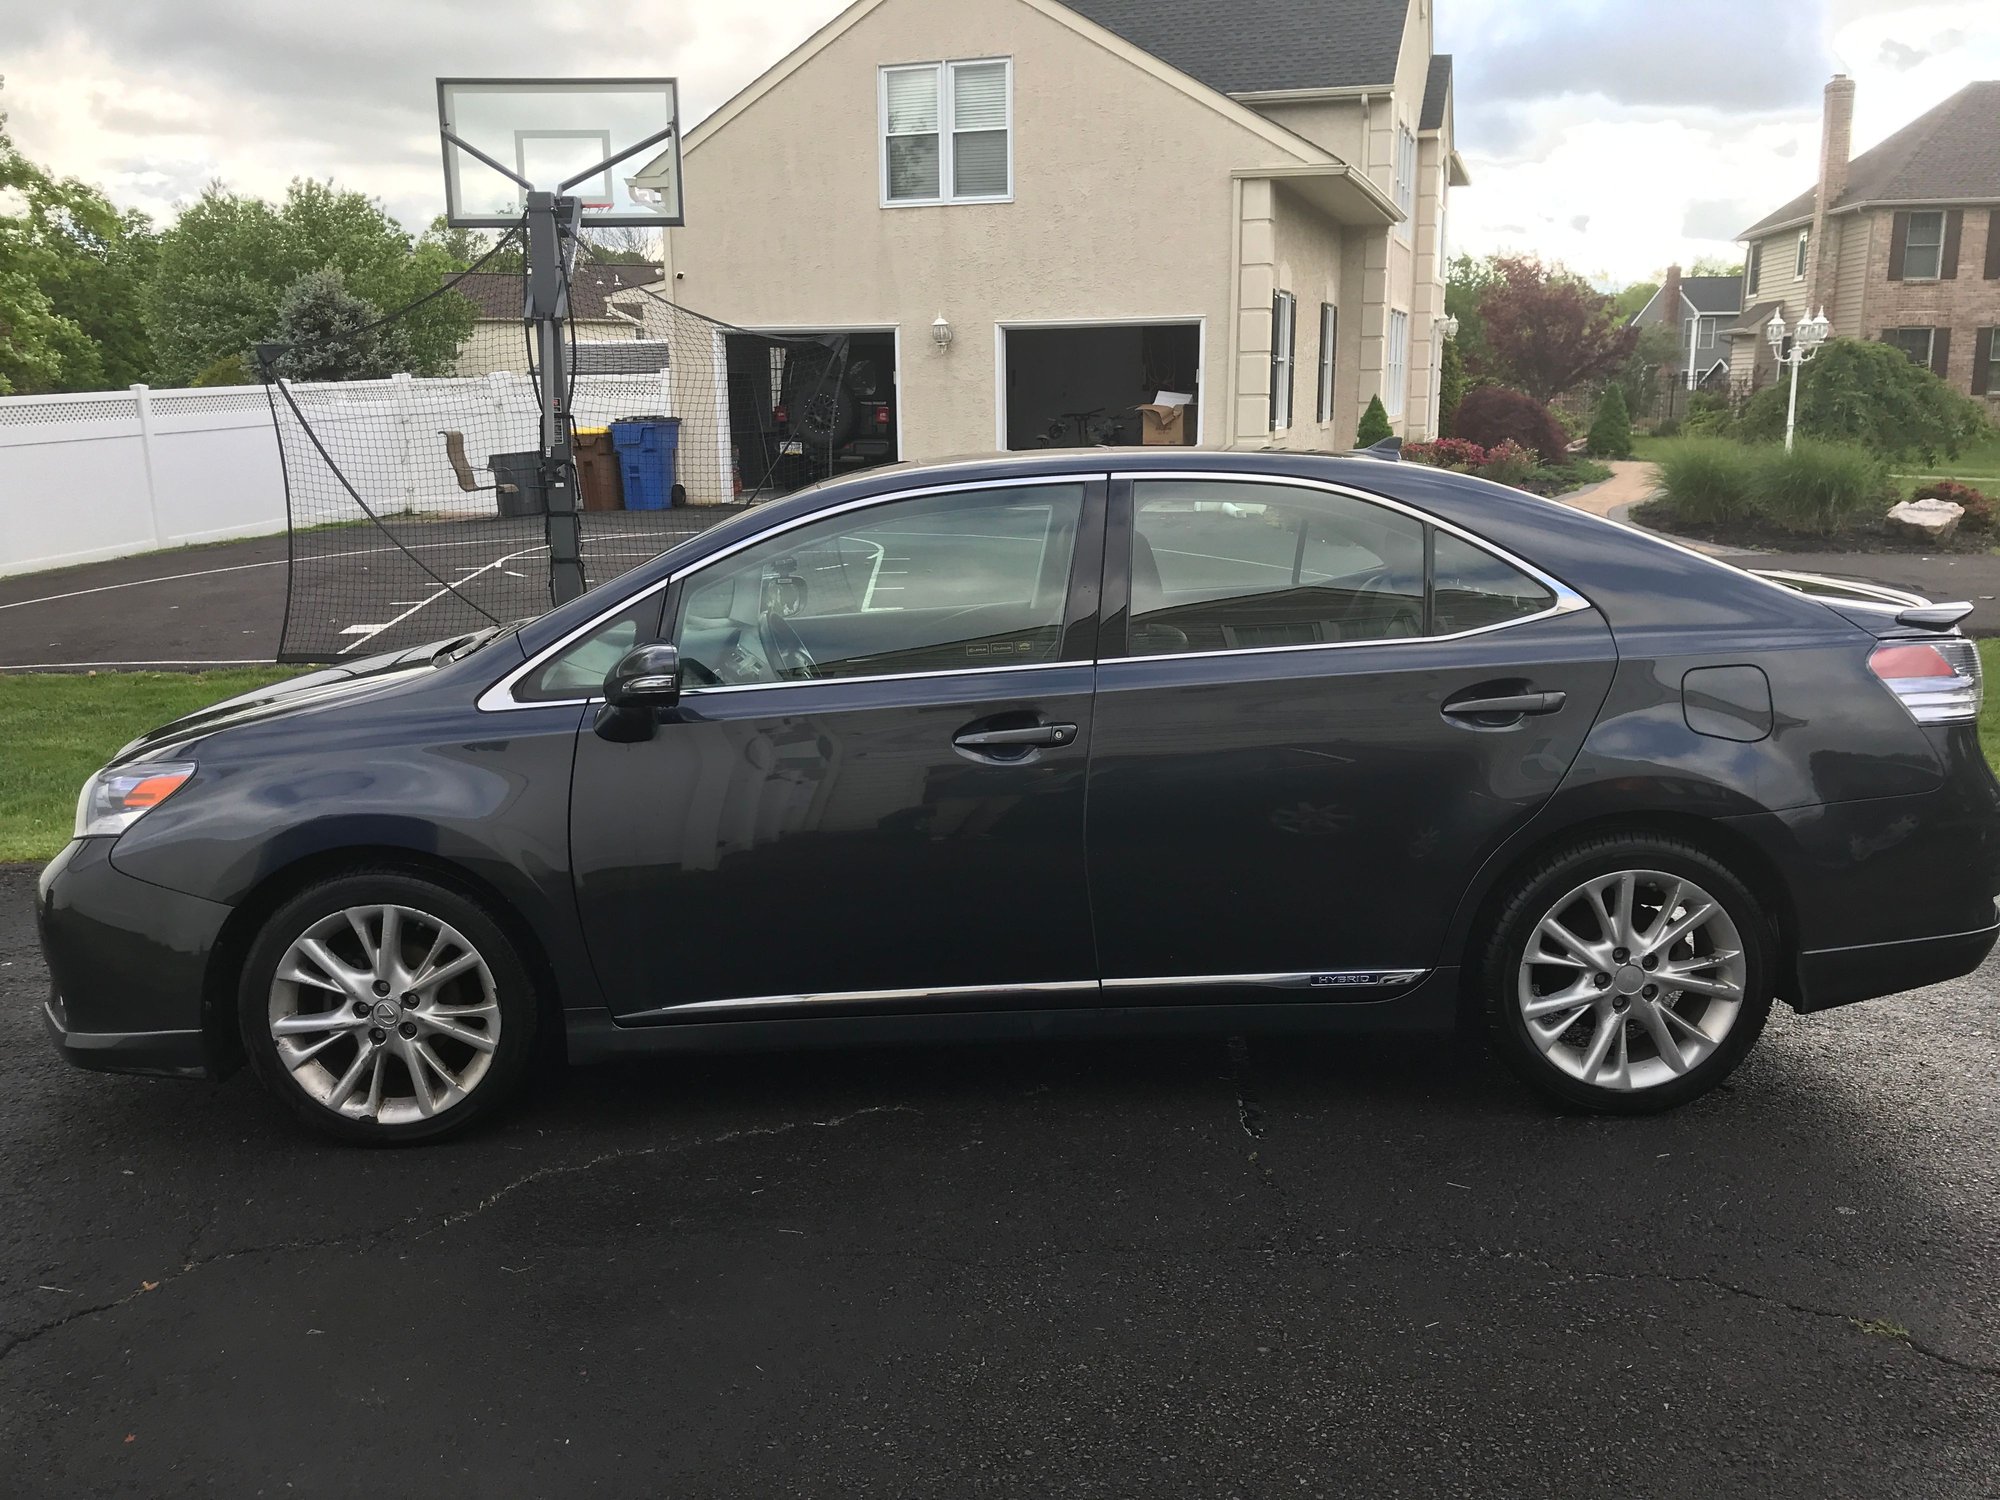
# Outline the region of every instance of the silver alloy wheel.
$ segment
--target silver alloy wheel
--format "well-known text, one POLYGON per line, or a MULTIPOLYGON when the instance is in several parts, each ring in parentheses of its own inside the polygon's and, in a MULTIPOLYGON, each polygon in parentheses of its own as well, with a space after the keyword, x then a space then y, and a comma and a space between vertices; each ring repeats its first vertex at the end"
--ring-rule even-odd
POLYGON ((277 965, 269 995, 269 1025, 278 1056, 307 1095, 344 1118, 384 1125, 405 1124, 434 1117, 464 1102, 486 1075, 499 1040, 502 1021, 494 979, 485 961, 463 934, 433 915, 400 904, 350 907, 320 919, 293 941, 277 965))
POLYGON ((1536 926, 1519 967, 1517 1001, 1530 1038, 1553 1066, 1582 1083, 1623 1092, 1651 1089, 1683 1075, 1714 1054, 1735 1024, 1745 1000, 1747 964, 1738 930, 1720 901, 1687 878, 1657 871, 1633 870, 1592 878, 1557 901, 1536 926))

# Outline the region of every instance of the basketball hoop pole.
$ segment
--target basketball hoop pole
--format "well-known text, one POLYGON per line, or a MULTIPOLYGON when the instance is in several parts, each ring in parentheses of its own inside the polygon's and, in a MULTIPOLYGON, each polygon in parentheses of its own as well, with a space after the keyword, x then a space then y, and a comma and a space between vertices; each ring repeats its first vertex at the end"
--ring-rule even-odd
POLYGON ((578 198, 531 190, 526 195, 527 259, 525 319, 534 331, 540 369, 542 476, 547 505, 546 535, 549 548, 552 603, 558 607, 582 595, 585 586, 571 436, 569 376, 564 346, 565 325, 569 316, 569 264, 577 246, 582 207, 578 198))

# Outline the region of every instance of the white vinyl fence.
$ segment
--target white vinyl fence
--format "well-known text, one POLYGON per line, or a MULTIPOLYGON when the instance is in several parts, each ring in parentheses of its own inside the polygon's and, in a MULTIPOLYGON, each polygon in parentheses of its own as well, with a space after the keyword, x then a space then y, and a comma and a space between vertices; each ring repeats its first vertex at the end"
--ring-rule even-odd
MULTIPOLYGON (((159 391, 141 385, 122 392, 0 398, 0 577, 185 545, 282 533, 287 525, 285 482, 267 394, 263 386, 159 391)), ((395 511, 460 511, 469 504, 446 461, 441 432, 462 430, 472 465, 485 466, 495 443, 534 448, 537 403, 526 375, 502 373, 475 379, 393 379, 293 386, 298 406, 359 493, 373 506, 395 511)), ((672 411, 670 384, 663 374, 580 376, 574 402, 579 425, 603 425, 616 416, 672 411)), ((333 483, 321 470, 315 489, 333 483)))

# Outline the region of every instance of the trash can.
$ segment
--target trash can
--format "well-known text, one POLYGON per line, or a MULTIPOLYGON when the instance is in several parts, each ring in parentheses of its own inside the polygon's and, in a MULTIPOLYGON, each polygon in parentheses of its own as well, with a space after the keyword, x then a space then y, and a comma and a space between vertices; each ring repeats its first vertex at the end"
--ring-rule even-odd
POLYGON ((612 443, 609 428, 580 428, 576 430, 574 447, 581 495, 581 508, 587 512, 617 511, 624 508, 623 483, 618 455, 612 443))
POLYGON ((661 416, 643 416, 620 419, 612 423, 609 432, 619 460, 625 508, 632 511, 658 511, 670 508, 674 499, 680 418, 661 416))
POLYGON ((539 516, 547 513, 547 498, 542 476, 542 455, 537 451, 492 455, 489 466, 497 488, 496 493, 499 514, 503 517, 539 516))

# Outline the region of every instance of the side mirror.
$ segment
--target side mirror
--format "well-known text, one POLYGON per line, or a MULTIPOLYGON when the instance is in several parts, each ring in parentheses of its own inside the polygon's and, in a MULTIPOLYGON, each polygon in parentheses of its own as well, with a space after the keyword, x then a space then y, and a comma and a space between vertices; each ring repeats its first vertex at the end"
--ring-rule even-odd
POLYGON ((615 708, 647 708, 670 707, 678 700, 681 688, 681 665, 677 648, 671 644, 658 643, 639 646, 626 653, 608 675, 604 685, 604 695, 609 705, 615 708))
POLYGON ((593 729, 602 738, 617 743, 637 743, 652 739, 657 727, 657 710, 677 704, 681 687, 681 667, 677 648, 670 644, 648 644, 631 649, 607 675, 604 685, 605 706, 598 712, 593 729))

